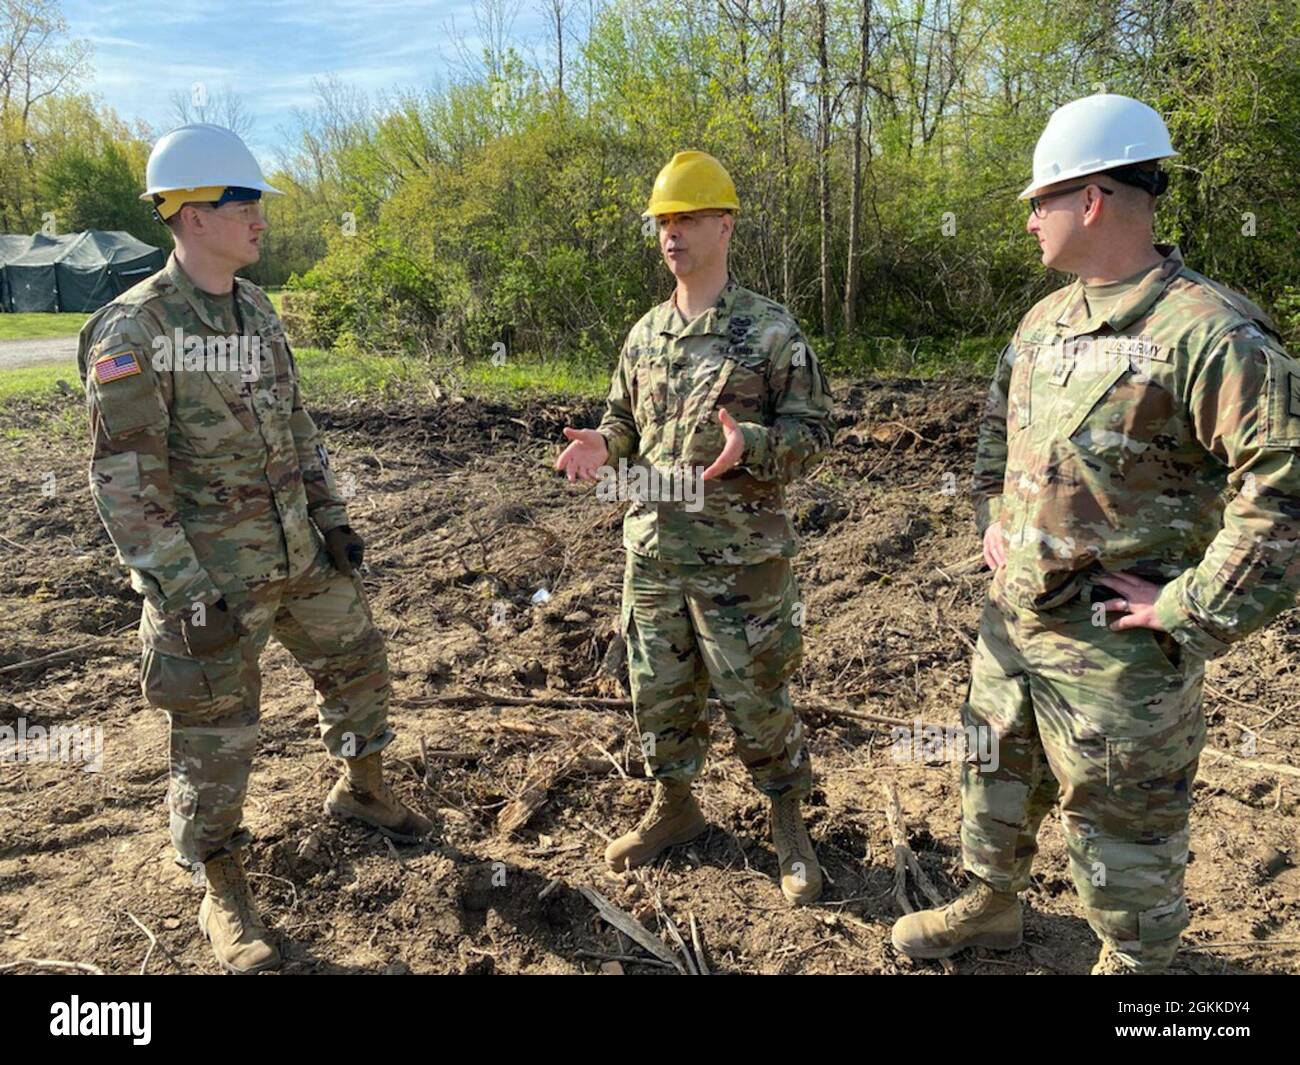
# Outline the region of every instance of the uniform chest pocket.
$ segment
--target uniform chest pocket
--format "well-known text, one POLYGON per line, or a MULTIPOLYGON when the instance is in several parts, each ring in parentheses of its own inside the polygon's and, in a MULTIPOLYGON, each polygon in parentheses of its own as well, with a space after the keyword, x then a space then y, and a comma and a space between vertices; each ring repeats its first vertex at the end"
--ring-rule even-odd
POLYGON ((198 453, 221 453, 234 449, 256 434, 257 428, 254 416, 241 396, 241 373, 233 371, 174 372, 174 394, 172 410, 172 423, 192 444, 198 453))
POLYGON ((1038 343, 1031 342, 1024 344, 1017 349, 1008 388, 1006 421, 1008 433, 1013 434, 1029 426, 1031 422, 1033 381, 1039 349, 1038 343))
POLYGON ((725 438, 716 411, 725 408, 736 421, 768 424, 768 388, 766 380, 767 358, 761 354, 737 350, 730 346, 721 345, 698 356, 689 399, 683 411, 688 430, 683 454, 687 462, 712 461, 722 449, 725 438))
POLYGON ((712 407, 724 407, 739 421, 754 421, 766 423, 769 419, 771 399, 767 375, 769 360, 765 354, 733 349, 724 353, 724 360, 730 365, 720 370, 723 375, 713 399, 712 407))
POLYGON ((1093 378, 1076 379, 1076 386, 1062 408, 1060 434, 1066 438, 1075 439, 1081 432, 1087 438, 1080 443, 1104 444, 1106 435, 1120 426, 1124 413, 1119 405, 1107 401, 1117 384, 1129 373, 1128 365, 1114 365, 1093 378))
POLYGON ((1149 336, 1081 337, 1072 361, 1076 378, 1065 393, 1071 398, 1063 410, 1063 434, 1091 450, 1100 451, 1137 446, 1139 451, 1166 429, 1178 410, 1172 349, 1155 345, 1149 336))
POLYGON ((635 396, 634 413, 638 426, 662 424, 666 417, 669 391, 668 370, 668 361, 664 352, 655 348, 643 348, 637 356, 633 376, 633 387, 635 396))

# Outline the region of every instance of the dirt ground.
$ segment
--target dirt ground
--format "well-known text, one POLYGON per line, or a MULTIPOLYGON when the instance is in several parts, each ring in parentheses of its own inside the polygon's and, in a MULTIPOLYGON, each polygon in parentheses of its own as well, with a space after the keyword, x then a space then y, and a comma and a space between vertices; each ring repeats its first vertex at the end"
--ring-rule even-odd
MULTIPOLYGON (((669 945, 695 927, 713 973, 1086 973, 1098 950, 1072 890, 1059 823, 1048 817, 1027 905, 1026 945, 1007 954, 964 953, 949 964, 911 962, 891 950, 887 930, 898 913, 886 789, 897 787, 909 845, 943 896, 960 891, 957 766, 894 761, 887 732, 839 710, 955 724, 985 582, 965 491, 983 388, 977 381, 840 381, 835 452, 791 494, 804 547, 796 565, 806 607, 806 659, 796 681, 818 779, 806 814, 829 882, 820 906, 791 911, 778 893, 764 801, 749 785, 717 710, 711 759, 696 788, 711 830, 634 878, 605 872, 602 840, 633 826, 649 797, 635 756, 630 713, 618 705, 558 706, 577 697, 623 698, 616 631, 622 562, 619 508, 549 473, 564 423, 594 424, 595 407, 544 401, 506 405, 465 399, 382 409, 361 405, 317 411, 352 499, 352 523, 368 540, 366 588, 389 643, 394 676, 392 773, 398 793, 436 819, 436 841, 397 848, 364 829, 326 820, 319 806, 336 772, 317 741, 311 686, 278 645, 267 650, 261 743, 246 809, 253 891, 288 948, 284 972, 471 973, 672 972, 602 920, 580 888, 595 889, 669 945), (512 705, 491 695, 551 700, 512 705)), ((0 440, 0 724, 103 726, 103 771, 0 760, 0 962, 19 972, 40 971, 28 958, 74 961, 125 974, 217 971, 195 921, 200 892, 173 862, 166 826, 167 738, 164 715, 144 705, 137 686, 136 602, 88 498, 83 441, 40 434, 0 440), (12 670, 8 666, 71 649, 71 653, 12 670)), ((1239 760, 1299 765, 1300 611, 1294 610, 1208 668, 1210 745, 1232 757, 1205 757, 1195 791, 1188 887, 1192 919, 1179 967, 1190 974, 1300 971, 1299 780, 1239 760)), ((50 410, 7 408, 3 428, 36 424, 50 410)))

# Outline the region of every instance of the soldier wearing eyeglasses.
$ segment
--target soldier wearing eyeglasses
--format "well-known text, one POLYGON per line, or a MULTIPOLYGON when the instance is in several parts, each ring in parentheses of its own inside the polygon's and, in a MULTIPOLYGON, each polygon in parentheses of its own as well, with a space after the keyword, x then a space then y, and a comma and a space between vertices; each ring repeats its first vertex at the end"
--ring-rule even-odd
POLYGON ((1038 241, 1043 265, 1074 275, 1073 282, 1042 300, 1025 316, 998 362, 980 432, 973 487, 978 526, 992 574, 962 724, 990 732, 999 749, 996 764, 963 764, 961 844, 971 886, 949 906, 900 918, 893 928, 893 945, 914 958, 944 958, 968 946, 1010 950, 1023 939, 1019 894, 1028 887, 1040 821, 1058 802, 1074 885, 1102 946, 1093 974, 1156 973, 1169 967, 1189 918, 1184 892, 1193 784, 1206 735, 1202 704, 1205 665, 1291 604, 1300 578, 1300 367, 1284 350, 1273 322, 1254 302, 1187 267, 1177 248, 1154 242, 1155 208, 1169 181, 1158 160, 1176 156, 1162 117, 1136 100, 1104 93, 1075 101, 1054 112, 1035 150, 1026 229, 1038 241))

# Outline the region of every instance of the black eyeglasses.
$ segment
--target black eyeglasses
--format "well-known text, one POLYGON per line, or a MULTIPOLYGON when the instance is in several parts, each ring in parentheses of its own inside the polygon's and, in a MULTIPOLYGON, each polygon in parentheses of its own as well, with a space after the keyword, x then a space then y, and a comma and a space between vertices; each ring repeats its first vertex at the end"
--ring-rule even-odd
MULTIPOLYGON (((1042 195, 1030 197, 1029 203, 1035 216, 1041 218, 1045 216, 1042 206, 1047 200, 1076 192, 1084 189, 1096 183, 1089 182, 1042 195)), ((1097 185, 1098 190, 1107 195, 1112 194, 1113 190, 1097 185)))

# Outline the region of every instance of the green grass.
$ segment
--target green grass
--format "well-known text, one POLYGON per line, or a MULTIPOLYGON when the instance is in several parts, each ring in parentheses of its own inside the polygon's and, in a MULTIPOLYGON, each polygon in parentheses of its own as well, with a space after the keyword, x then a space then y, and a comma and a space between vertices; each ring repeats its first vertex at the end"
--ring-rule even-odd
MULTIPOLYGON (((76 335, 89 316, 86 312, 60 312, 56 313, 0 313, 0 340, 35 339, 76 335)), ((281 313, 283 293, 281 288, 266 289, 266 291, 277 313, 281 313)))
POLYGON ((382 356, 346 356, 316 348, 297 348, 293 353, 299 371, 301 387, 305 395, 311 398, 334 397, 376 397, 399 393, 412 385, 411 370, 398 358, 382 356))
POLYGON ((16 399, 37 399, 51 397, 58 391, 56 382, 61 379, 80 394, 82 390, 75 361, 10 369, 0 371, 0 404, 16 399))
POLYGON ((0 313, 0 340, 33 339, 76 335, 89 316, 83 312, 61 313, 0 313))
MULTIPOLYGON (((451 390, 448 381, 435 382, 422 364, 394 357, 348 355, 305 347, 294 352, 304 393, 310 402, 352 398, 386 399, 432 397, 434 384, 439 383, 445 392, 451 390)), ((494 398, 522 395, 597 398, 605 394, 609 379, 603 371, 588 372, 558 363, 518 363, 497 367, 484 363, 471 366, 461 387, 468 393, 494 398)), ((18 398, 31 400, 51 397, 58 390, 56 382, 61 379, 80 392, 81 388, 75 362, 67 362, 0 371, 0 404, 18 398)))
POLYGON ((516 361, 498 367, 485 362, 470 366, 468 376, 469 390, 477 394, 498 398, 519 394, 533 394, 590 398, 600 398, 607 394, 610 383, 610 370, 577 366, 552 361, 544 362, 516 361))
MULTIPOLYGON (((364 356, 306 347, 294 351, 308 405, 351 399, 433 401, 436 385, 445 393, 458 391, 491 399, 568 398, 598 399, 607 393, 610 372, 605 368, 547 360, 514 359, 499 367, 484 361, 474 362, 457 375, 437 375, 419 361, 389 356, 364 356)), ((944 348, 919 348, 906 371, 892 366, 844 366, 838 359, 832 369, 837 376, 890 375, 902 372, 921 377, 938 376, 957 370, 986 377, 991 372, 1002 342, 992 338, 970 338, 944 348)), ((80 393, 81 388, 75 363, 71 362, 0 371, 0 405, 16 399, 35 400, 54 397, 60 378, 80 393)))
POLYGON ((295 352, 305 395, 317 399, 360 397, 381 398, 432 397, 435 385, 445 391, 461 391, 490 398, 505 398, 516 395, 597 397, 605 395, 609 385, 608 371, 588 370, 556 362, 515 360, 499 367, 483 362, 472 364, 460 375, 437 375, 418 361, 387 356, 359 356, 306 347, 295 352))

